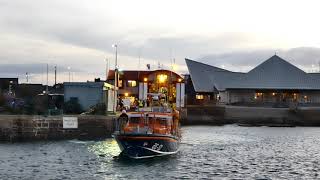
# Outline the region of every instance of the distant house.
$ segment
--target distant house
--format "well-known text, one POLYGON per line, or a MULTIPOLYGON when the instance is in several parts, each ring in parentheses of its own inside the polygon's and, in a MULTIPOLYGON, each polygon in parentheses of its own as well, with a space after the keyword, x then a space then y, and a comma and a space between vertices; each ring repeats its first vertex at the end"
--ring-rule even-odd
POLYGON ((211 101, 229 104, 245 103, 266 104, 272 104, 281 103, 288 104, 292 103, 309 104, 320 104, 320 73, 307 73, 293 65, 276 55, 274 55, 247 73, 234 72, 197 62, 192 60, 186 59, 186 63, 189 70, 193 86, 196 93, 194 98, 199 101, 211 101))
POLYGON ((5 93, 10 92, 10 91, 14 93, 14 91, 16 87, 18 84, 18 78, 0 78, 0 93, 5 93))
POLYGON ((42 93, 46 90, 46 86, 41 84, 18 84, 16 87, 16 97, 20 98, 24 98, 28 97, 33 98, 38 95, 42 93))
MULTIPOLYGON (((118 94, 120 97, 125 97, 125 95, 136 98, 139 97, 139 83, 144 82, 144 78, 145 79, 147 83, 148 79, 148 73, 149 75, 150 71, 142 71, 127 70, 119 72, 119 80, 118 85, 119 89, 118 94)), ((114 70, 109 70, 107 81, 109 83, 114 84, 114 79, 115 75, 114 70)))
POLYGON ((90 107, 95 105, 99 103, 103 103, 104 101, 104 94, 103 90, 104 82, 66 82, 63 84, 64 88, 64 102, 66 102, 73 99, 73 100, 77 99, 83 110, 88 110, 90 107))
POLYGON ((49 87, 49 92, 52 94, 63 94, 64 92, 64 88, 63 83, 58 83, 56 84, 51 87, 49 87))

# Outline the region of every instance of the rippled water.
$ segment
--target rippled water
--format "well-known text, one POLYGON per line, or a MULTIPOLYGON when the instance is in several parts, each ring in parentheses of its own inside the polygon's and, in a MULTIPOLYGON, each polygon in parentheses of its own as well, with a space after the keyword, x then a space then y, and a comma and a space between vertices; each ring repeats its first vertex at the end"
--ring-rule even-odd
POLYGON ((103 141, 59 141, 5 144, 0 144, 0 179, 124 179, 195 179, 208 178, 212 179, 237 178, 274 179, 284 178, 307 179, 314 179, 319 178, 320 164, 320 128, 301 127, 293 128, 247 127, 240 127, 232 125, 219 127, 211 126, 192 126, 183 128, 183 138, 179 154, 166 158, 160 158, 149 160, 136 161, 128 160, 119 160, 112 158, 120 153, 115 140, 107 139, 103 141))

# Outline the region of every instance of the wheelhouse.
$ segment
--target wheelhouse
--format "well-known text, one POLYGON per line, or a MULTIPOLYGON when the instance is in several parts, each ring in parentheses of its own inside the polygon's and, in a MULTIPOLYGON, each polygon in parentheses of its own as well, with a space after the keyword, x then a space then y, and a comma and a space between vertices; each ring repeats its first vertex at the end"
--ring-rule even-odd
POLYGON ((133 113, 126 114, 122 114, 119 119, 119 124, 118 129, 121 134, 147 134, 168 135, 176 135, 176 129, 178 126, 178 119, 177 119, 175 114, 173 113, 167 113, 147 112, 131 112, 133 113))

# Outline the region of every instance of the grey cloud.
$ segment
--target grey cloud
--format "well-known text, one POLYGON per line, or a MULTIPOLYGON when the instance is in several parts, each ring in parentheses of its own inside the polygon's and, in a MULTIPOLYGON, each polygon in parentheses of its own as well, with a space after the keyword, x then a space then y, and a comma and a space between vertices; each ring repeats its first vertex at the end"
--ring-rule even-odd
POLYGON ((214 54, 204 56, 198 59, 198 61, 210 64, 216 66, 220 67, 223 65, 228 65, 233 67, 233 70, 237 70, 237 67, 241 67, 244 66, 253 68, 275 54, 275 53, 281 57, 297 66, 306 67, 310 67, 313 65, 318 66, 320 61, 320 48, 308 47, 297 47, 299 48, 294 48, 286 50, 271 50, 273 49, 260 50, 242 51, 226 53, 214 54))
MULTIPOLYGON (((45 64, 1 64, 0 67, 0 74, 8 74, 6 75, 15 74, 24 74, 27 72, 31 74, 41 74, 46 72, 47 65, 45 64)), ((57 66, 57 71, 62 73, 64 72, 68 72, 69 70, 65 67, 63 67, 57 66)), ((54 72, 54 65, 49 65, 49 70, 50 72, 54 72)), ((76 69, 72 69, 73 72, 83 72, 82 70, 76 69)))
POLYGON ((213 65, 220 65, 227 64, 247 66, 251 66, 259 63, 269 57, 273 55, 275 52, 271 50, 258 50, 254 51, 242 51, 223 53, 206 55, 200 58, 197 59, 205 63, 209 63, 213 65))
MULTIPOLYGON (((254 67, 268 58, 276 52, 282 57, 297 65, 303 65, 314 64, 319 61, 320 51, 318 48, 297 48, 286 50, 269 49, 261 50, 256 50, 249 46, 254 39, 250 34, 234 32, 230 32, 221 34, 197 36, 195 35, 175 35, 166 31, 166 29, 150 29, 142 27, 119 29, 117 22, 110 17, 106 16, 92 15, 94 12, 80 6, 84 2, 50 1, 36 0, 32 3, 25 1, 14 1, 0 2, 0 32, 11 32, 23 37, 27 36, 36 39, 41 39, 49 43, 55 41, 110 53, 115 53, 110 44, 118 43, 119 56, 120 62, 126 65, 134 64, 134 61, 140 54, 141 58, 170 63, 170 58, 175 58, 178 64, 184 65, 184 58, 198 59, 200 61, 217 66, 226 65, 233 66, 237 71, 237 67, 254 67), (133 59, 121 59, 123 55, 133 59)), ((27 71, 40 74, 42 73, 43 65, 30 64, 22 65, 13 64, 9 65, 0 65, 0 72, 8 74, 15 72, 25 73, 27 71)), ((0 60, 13 61, 25 63, 41 62, 44 56, 37 55, 36 51, 29 54, 26 59, 18 53, 6 55, 1 52, 6 51, 5 47, 0 47, 0 60)), ((79 56, 79 63, 74 66, 79 70, 73 69, 73 71, 85 72, 78 69, 89 69, 97 71, 99 65, 90 65, 90 60, 79 56)), ((65 57, 66 61, 72 59, 78 59, 74 54, 72 57, 65 57)), ((65 73, 66 67, 62 67, 58 70, 65 73)), ((23 44, 25 47, 29 44, 23 44)), ((36 44, 34 49, 37 50, 36 44)))
POLYGON ((114 53, 111 44, 115 43, 119 43, 119 54, 136 58, 140 55, 144 58, 156 60, 169 60, 173 56, 182 64, 184 57, 196 57, 202 54, 208 54, 212 52, 221 52, 227 49, 232 50, 246 43, 250 39, 248 34, 242 33, 227 33, 209 37, 204 36, 182 35, 178 36, 172 35, 167 35, 165 30, 146 29, 145 27, 138 27, 133 30, 117 30, 117 24, 112 18, 106 17, 95 18, 91 17, 89 12, 84 11, 79 7, 66 8, 58 3, 37 1, 37 3, 24 3, 20 0, 19 3, 8 3, 6 7, 1 9, 2 21, 3 27, 22 35, 33 36, 51 41, 59 41, 65 43, 88 48, 95 49, 105 52, 114 53), (20 13, 10 13, 14 9, 20 13), (130 37, 138 37, 138 42, 130 37), (153 31, 152 35, 147 31, 153 31))
MULTIPOLYGON (((176 37, 172 36, 161 36, 161 34, 156 38, 149 38, 145 40, 143 44, 138 48, 142 48, 142 55, 147 58, 154 59, 168 60, 172 58, 175 58, 181 62, 186 57, 197 57, 202 54, 207 54, 213 51, 218 52, 224 52, 227 46, 230 50, 236 48, 235 44, 241 44, 242 40, 246 39, 246 34, 238 33, 227 33, 225 34, 220 34, 214 37, 210 37, 192 36, 193 35, 176 37)), ((128 55, 136 56, 136 53, 132 52, 128 55)), ((128 49, 136 49, 139 47, 128 47, 128 49)))

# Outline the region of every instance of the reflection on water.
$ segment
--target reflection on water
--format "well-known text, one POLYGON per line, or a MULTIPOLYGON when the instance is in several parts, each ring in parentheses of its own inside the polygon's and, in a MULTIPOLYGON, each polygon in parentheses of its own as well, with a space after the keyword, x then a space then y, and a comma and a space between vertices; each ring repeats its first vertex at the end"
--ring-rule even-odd
POLYGON ((95 154, 99 156, 104 156, 109 158, 114 157, 119 155, 121 151, 120 150, 117 144, 116 140, 112 139, 108 139, 104 141, 97 142, 93 144, 88 147, 89 152, 93 152, 95 154))
POLYGON ((176 179, 194 179, 209 178, 213 179, 234 178, 246 179, 251 178, 279 179, 283 178, 290 179, 317 179, 320 168, 320 128, 313 128, 301 127, 297 128, 241 127, 232 125, 219 127, 201 126, 183 127, 183 139, 180 147, 180 151, 177 155, 146 160, 114 159, 120 152, 115 140, 109 139, 102 141, 80 141, 76 140, 66 141, 58 141, 6 144, 0 144, 0 179, 176 179))

